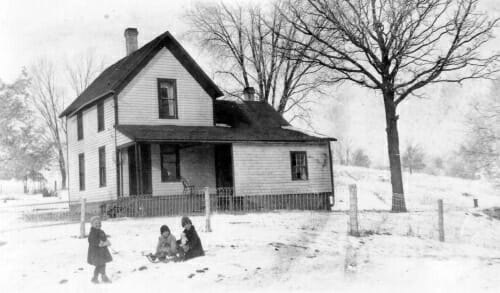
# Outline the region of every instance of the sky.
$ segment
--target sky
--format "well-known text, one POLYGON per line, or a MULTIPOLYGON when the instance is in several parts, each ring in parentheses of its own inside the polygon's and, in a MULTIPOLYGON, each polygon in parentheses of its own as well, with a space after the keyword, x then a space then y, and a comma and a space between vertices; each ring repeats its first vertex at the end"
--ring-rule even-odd
MULTIPOLYGON (((34 0, 0 0, 0 79, 5 82, 12 82, 20 74, 22 67, 28 67, 39 58, 48 58, 62 64, 90 50, 95 51, 108 65, 125 56, 124 29, 128 27, 136 27, 139 31, 139 47, 168 29, 209 74, 210 68, 209 58, 190 41, 187 34, 188 24, 183 15, 194 2, 193 0, 146 1, 130 0, 83 1, 71 0, 38 1, 34 0)), ((400 118, 399 122, 401 149, 410 141, 422 145, 431 156, 449 156, 460 144, 466 136, 462 122, 468 105, 476 97, 488 94, 488 82, 470 82, 463 85, 443 86, 428 88, 429 99, 412 99, 402 104, 399 110, 400 118)), ((387 162, 385 123, 382 100, 378 94, 347 84, 328 89, 328 95, 320 98, 313 107, 313 125, 316 131, 349 141, 351 145, 365 149, 375 163, 383 165, 387 162)), ((498 0, 481 0, 481 6, 493 16, 499 16, 498 0)), ((500 42, 497 38, 490 45, 488 50, 500 49, 500 42)), ((251 3, 264 3, 266 0, 246 0, 251 3)), ((298 127, 306 127, 300 123, 298 127)))

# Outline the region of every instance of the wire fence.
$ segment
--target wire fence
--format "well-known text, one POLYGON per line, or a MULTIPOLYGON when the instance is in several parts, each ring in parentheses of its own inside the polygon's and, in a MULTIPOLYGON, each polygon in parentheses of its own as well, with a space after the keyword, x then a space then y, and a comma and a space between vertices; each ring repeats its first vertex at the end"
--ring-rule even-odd
MULTIPOLYGON (((453 243, 471 244, 483 247, 500 249, 500 235, 494 232, 497 228, 500 217, 500 208, 482 209, 477 205, 477 199, 470 198, 466 200, 446 200, 433 196, 419 196, 415 198, 405 198, 398 194, 385 194, 383 200, 377 199, 385 205, 381 209, 370 209, 360 208, 369 200, 373 200, 373 195, 362 189, 354 189, 356 195, 352 194, 353 190, 346 186, 338 186, 336 190, 337 199, 349 203, 337 208, 349 214, 348 221, 348 232, 353 236, 390 235, 401 237, 409 237, 453 243), (408 212, 397 212, 409 206, 408 212)), ((371 202, 369 206, 375 206, 371 202)))
MULTIPOLYGON (((440 240, 442 232, 444 242, 466 243, 500 248, 500 233, 485 233, 484 231, 495 231, 500 217, 500 209, 483 209, 476 207, 478 201, 471 198, 443 201, 442 216, 440 221, 438 199, 433 195, 404 198, 400 195, 384 194, 370 194, 361 186, 356 186, 357 234, 363 236, 377 234, 440 240), (408 212, 392 212, 395 207, 400 210, 403 206, 408 208, 408 212)), ((349 186, 338 184, 335 189, 335 206, 332 193, 268 194, 241 196, 235 196, 233 188, 221 188, 208 191, 209 200, 207 201, 205 189, 182 194, 159 196, 135 196, 97 202, 85 202, 85 211, 84 218, 87 222, 94 214, 105 218, 178 216, 185 215, 205 215, 207 202, 211 205, 209 211, 213 214, 230 213, 234 214, 255 213, 277 211, 334 211, 333 216, 340 214, 347 214, 348 224, 351 228, 352 209, 349 186)), ((13 204, 0 206, 0 231, 50 225, 81 222, 82 216, 82 201, 58 201, 57 202, 17 205, 13 204)))

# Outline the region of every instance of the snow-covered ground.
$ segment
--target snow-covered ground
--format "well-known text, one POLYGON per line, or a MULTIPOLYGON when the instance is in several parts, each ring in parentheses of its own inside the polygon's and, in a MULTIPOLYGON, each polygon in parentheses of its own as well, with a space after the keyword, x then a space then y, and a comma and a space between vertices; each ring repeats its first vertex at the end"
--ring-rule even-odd
POLYGON ((142 254, 154 249, 161 224, 167 224, 177 237, 180 232, 180 217, 107 220, 103 224, 103 230, 111 236, 113 260, 107 270, 114 283, 94 285, 90 281, 93 268, 86 263, 88 240, 78 238, 79 224, 73 224, 0 232, 0 287, 2 292, 161 292, 169 291, 224 292, 279 292, 290 291, 309 292, 313 291, 336 292, 498 292, 500 287, 500 221, 490 217, 483 212, 483 208, 500 207, 500 197, 497 190, 483 182, 417 174, 405 176, 407 203, 410 213, 396 214, 386 212, 390 205, 390 188, 387 172, 360 168, 343 167, 336 170, 337 203, 334 212, 287 211, 231 215, 217 214, 212 216, 212 232, 204 232, 205 218, 191 217, 206 250, 206 256, 181 263, 149 263, 142 254), (360 209, 360 226, 363 236, 358 238, 347 236, 348 215, 345 211, 348 203, 347 184, 357 183, 360 209), (437 218, 435 201, 439 198, 445 199, 445 243, 437 241, 437 218), (472 198, 479 198, 480 209, 472 208, 472 198))

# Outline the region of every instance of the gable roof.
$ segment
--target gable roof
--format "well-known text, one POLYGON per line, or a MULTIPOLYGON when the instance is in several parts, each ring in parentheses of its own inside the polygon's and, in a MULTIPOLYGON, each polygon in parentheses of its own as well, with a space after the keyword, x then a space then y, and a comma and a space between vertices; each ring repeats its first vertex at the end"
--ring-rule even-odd
POLYGON ((60 114, 60 117, 71 115, 77 111, 95 102, 100 99, 113 94, 118 94, 156 54, 160 50, 164 47, 168 49, 209 95, 214 99, 223 95, 221 91, 217 86, 200 67, 181 45, 177 41, 168 31, 162 34, 129 55, 121 59, 106 69, 60 114))

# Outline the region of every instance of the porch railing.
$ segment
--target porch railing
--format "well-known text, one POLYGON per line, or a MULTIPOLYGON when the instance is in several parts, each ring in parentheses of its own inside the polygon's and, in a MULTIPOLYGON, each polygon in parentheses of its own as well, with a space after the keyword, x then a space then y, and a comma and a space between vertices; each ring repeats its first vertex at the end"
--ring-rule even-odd
MULTIPOLYGON (((218 188, 210 191, 210 210, 215 213, 226 212, 254 212, 278 210, 330 210, 332 200, 330 192, 313 193, 281 194, 250 195, 246 196, 235 196, 232 188, 218 188)), ((119 217, 141 217, 164 216, 189 215, 203 214, 205 211, 205 194, 203 190, 199 190, 188 194, 184 194, 160 196, 138 196, 122 198, 115 200, 104 202, 100 205, 100 211, 103 216, 112 218, 119 217)))

